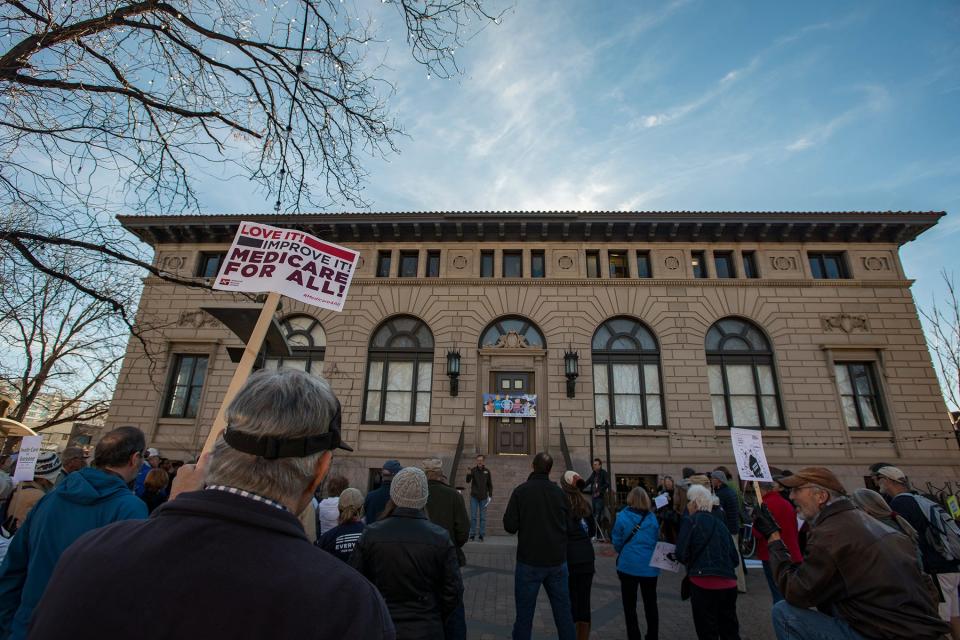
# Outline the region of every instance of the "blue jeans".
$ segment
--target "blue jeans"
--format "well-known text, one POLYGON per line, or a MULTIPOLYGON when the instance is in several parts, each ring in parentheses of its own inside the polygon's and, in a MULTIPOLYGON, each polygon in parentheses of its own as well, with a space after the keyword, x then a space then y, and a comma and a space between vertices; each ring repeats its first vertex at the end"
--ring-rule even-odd
POLYGON ((462 598, 457 608, 447 619, 444 624, 444 636, 445 640, 466 640, 467 635, 466 631, 465 608, 462 598))
POLYGON ((783 600, 774 605, 772 612, 772 622, 778 640, 866 640, 862 636, 851 628, 844 620, 826 615, 815 610, 798 608, 783 600))
POLYGON ((486 499, 481 500, 471 496, 470 500, 471 506, 471 523, 469 535, 472 539, 477 533, 482 539, 485 535, 486 514, 487 508, 486 503, 486 499))
POLYGON ((568 584, 568 571, 566 563, 557 566, 537 567, 517 562, 515 573, 515 600, 516 616, 512 634, 513 640, 527 640, 531 638, 534 613, 541 584, 545 587, 550 602, 559 640, 575 640, 575 635, 568 584))
POLYGON ((783 597, 778 588, 774 580, 770 564, 768 560, 763 560, 762 565, 763 569, 774 604, 783 600, 783 597))

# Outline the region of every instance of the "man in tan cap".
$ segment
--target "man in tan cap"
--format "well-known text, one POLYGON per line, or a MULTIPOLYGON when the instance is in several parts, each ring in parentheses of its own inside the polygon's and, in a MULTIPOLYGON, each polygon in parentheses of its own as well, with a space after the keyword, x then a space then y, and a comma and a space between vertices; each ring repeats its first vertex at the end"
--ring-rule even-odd
POLYGON ((902 470, 889 464, 877 469, 873 476, 882 494, 888 497, 891 509, 908 521, 917 532, 917 538, 924 570, 938 581, 942 598, 938 605, 940 617, 951 624, 951 634, 954 640, 960 639, 960 603, 958 603, 958 586, 960 586, 960 564, 956 558, 947 557, 944 552, 935 548, 931 541, 931 536, 936 535, 927 516, 932 508, 937 515, 943 514, 944 522, 951 523, 952 519, 944 513, 942 507, 925 497, 917 494, 911 490, 908 478, 902 470))
POLYGON ((950 627, 937 616, 935 604, 926 588, 913 545, 909 539, 856 508, 842 484, 830 470, 822 467, 809 467, 777 480, 788 489, 800 515, 811 527, 804 563, 792 564, 788 550, 780 538, 778 526, 765 507, 755 514, 754 531, 768 539, 771 569, 777 586, 785 599, 774 606, 772 616, 778 640, 810 640, 828 637, 855 640, 866 638, 910 638, 914 640, 940 640, 950 627))
MULTIPOLYGON (((432 522, 446 529, 456 548, 459 566, 463 567, 466 563, 462 547, 467 542, 470 526, 470 521, 463 498, 458 492, 447 484, 443 471, 442 459, 435 457, 423 459, 421 466, 428 480, 428 488, 427 515, 432 522)), ((445 637, 449 640, 466 638, 466 625, 464 604, 462 598, 458 607, 445 622, 445 637)))

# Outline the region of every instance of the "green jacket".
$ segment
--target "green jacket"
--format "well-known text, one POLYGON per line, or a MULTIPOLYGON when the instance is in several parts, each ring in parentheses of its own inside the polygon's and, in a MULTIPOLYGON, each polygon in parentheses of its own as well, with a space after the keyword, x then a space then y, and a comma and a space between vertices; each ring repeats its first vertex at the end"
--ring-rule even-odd
POLYGON ((455 545, 460 566, 464 566, 466 562, 462 547, 467 541, 469 533, 469 518, 463 498, 460 493, 442 481, 436 480, 428 480, 429 493, 426 509, 430 521, 446 529, 455 545))

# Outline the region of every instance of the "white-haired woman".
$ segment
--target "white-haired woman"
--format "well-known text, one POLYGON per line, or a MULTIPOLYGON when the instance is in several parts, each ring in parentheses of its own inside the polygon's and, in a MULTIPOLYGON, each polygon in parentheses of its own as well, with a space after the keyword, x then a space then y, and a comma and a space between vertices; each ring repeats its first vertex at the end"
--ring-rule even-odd
POLYGON ((692 485, 687 494, 690 517, 685 519, 679 531, 675 553, 677 560, 686 565, 689 584, 689 593, 696 632, 699 640, 739 640, 739 625, 736 611, 737 583, 735 570, 741 560, 724 523, 711 513, 713 498, 709 490, 699 485, 692 485))

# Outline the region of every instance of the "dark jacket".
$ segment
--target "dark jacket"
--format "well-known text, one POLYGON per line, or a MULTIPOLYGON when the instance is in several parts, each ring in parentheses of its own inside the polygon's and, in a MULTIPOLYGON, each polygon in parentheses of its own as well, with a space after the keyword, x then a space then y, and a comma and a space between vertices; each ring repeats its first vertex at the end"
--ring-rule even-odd
POLYGON ((63 556, 34 617, 30 638, 38 640, 62 640, 65 629, 79 630, 81 636, 108 638, 288 638, 311 639, 371 638, 392 640, 395 636, 387 608, 374 586, 348 566, 310 543, 298 519, 288 511, 244 497, 216 490, 205 490, 183 494, 158 508, 149 520, 121 522, 92 532, 80 539, 63 556), (142 586, 144 572, 149 573, 149 589, 157 594, 176 594, 176 598, 146 598, 142 586))
POLYGON ((365 522, 370 524, 376 521, 384 510, 389 499, 390 486, 392 481, 392 478, 384 480, 379 488, 369 492, 365 498, 364 504, 365 522))
POLYGON ((803 564, 793 565, 783 541, 769 544, 771 570, 780 591, 790 605, 805 608, 816 607, 831 611, 863 636, 878 640, 910 639, 915 640, 934 640, 949 632, 949 626, 939 619, 936 605, 925 588, 912 541, 856 508, 850 500, 842 497, 824 508, 812 526, 803 564))
POLYGON ((568 506, 567 500, 560 487, 550 481, 548 473, 530 473, 527 481, 513 490, 503 517, 503 527, 509 533, 519 533, 517 552, 517 561, 532 566, 559 566, 566 561, 568 506))
POLYGON ((678 561, 686 565, 688 575, 695 577, 709 576, 736 579, 735 570, 740 561, 737 550, 727 529, 722 521, 709 512, 698 511, 690 517, 683 519, 676 544, 675 555, 678 561))
POLYGON ((462 547, 468 540, 470 524, 469 517, 462 497, 459 492, 440 480, 428 480, 429 492, 427 507, 427 513, 430 521, 444 528, 448 533, 456 548, 459 566, 464 566, 466 562, 462 547))
POLYGON ((596 498, 603 497, 610 487, 609 476, 606 470, 602 468, 598 471, 593 471, 586 481, 583 491, 596 498))
MULTIPOLYGON (((120 520, 147 518, 147 506, 132 493, 120 476, 95 468, 85 468, 70 474, 60 486, 43 497, 33 508, 11 542, 0 569, 0 638, 24 638, 33 612, 50 580, 61 554, 85 533, 120 520)), ((60 636, 65 627, 60 627, 60 636)))
POLYGON ((595 573, 595 555, 589 532, 589 527, 587 522, 590 518, 589 513, 584 519, 574 516, 571 508, 568 512, 567 531, 567 550, 566 561, 568 565, 568 569, 571 574, 595 573))
POLYGON ((492 497, 492 477, 487 466, 482 469, 476 466, 471 469, 466 477, 466 482, 471 485, 471 496, 480 500, 485 500, 489 497, 492 497))
POLYGON ((723 510, 724 521, 728 531, 732 535, 737 535, 740 527, 739 504, 736 492, 726 484, 722 484, 715 492, 720 502, 720 506, 723 510))
POLYGON ((418 639, 444 639, 443 622, 458 606, 462 598, 463 587, 455 549, 446 530, 428 520, 422 509, 396 508, 390 516, 366 527, 350 560, 350 564, 370 580, 384 597, 397 630, 397 640, 418 639))
POLYGON ((349 562, 350 557, 365 527, 363 521, 356 521, 341 524, 329 530, 322 535, 317 544, 320 548, 336 557, 344 562, 349 562))

